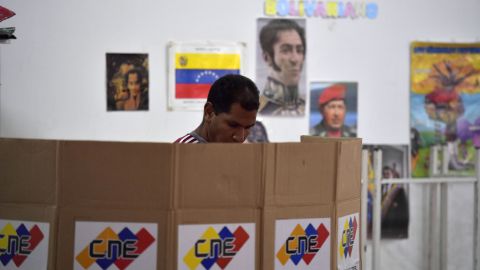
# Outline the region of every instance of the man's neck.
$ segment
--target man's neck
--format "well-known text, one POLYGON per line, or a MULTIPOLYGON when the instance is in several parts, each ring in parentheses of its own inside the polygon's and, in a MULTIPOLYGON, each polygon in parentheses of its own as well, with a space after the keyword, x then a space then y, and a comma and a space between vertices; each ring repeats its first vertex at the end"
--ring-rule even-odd
POLYGON ((193 132, 194 132, 199 136, 205 140, 207 142, 209 142, 208 133, 205 125, 203 121, 202 122, 193 132))

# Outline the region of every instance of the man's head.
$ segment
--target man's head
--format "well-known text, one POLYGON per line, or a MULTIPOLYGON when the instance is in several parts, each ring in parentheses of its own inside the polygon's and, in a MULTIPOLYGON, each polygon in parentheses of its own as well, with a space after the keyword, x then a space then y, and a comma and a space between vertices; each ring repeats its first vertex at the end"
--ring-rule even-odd
POLYGON ((319 97, 318 101, 319 109, 323 117, 325 123, 329 129, 334 130, 340 130, 343 126, 346 112, 345 95, 346 89, 344 85, 335 84, 329 87, 324 90, 319 97))
POLYGON ((286 19, 275 19, 271 21, 261 29, 259 38, 261 47, 263 52, 263 58, 272 70, 271 76, 287 86, 297 86, 300 79, 306 52, 305 32, 303 28, 296 23, 295 21, 286 19))
POLYGON ((235 75, 231 74, 222 77, 213 83, 208 94, 207 102, 204 107, 204 114, 203 123, 205 130, 205 139, 209 142, 243 142, 249 134, 249 129, 255 124, 257 112, 259 107, 259 91, 253 81, 241 75, 235 75))
POLYGON ((382 178, 387 179, 394 178, 394 174, 393 173, 392 168, 391 168, 388 166, 384 166, 382 169, 382 178))
POLYGON ((130 69, 125 75, 125 80, 127 88, 130 94, 131 95, 135 96, 139 94, 140 94, 142 81, 143 79, 142 73, 140 70, 136 69, 130 69))

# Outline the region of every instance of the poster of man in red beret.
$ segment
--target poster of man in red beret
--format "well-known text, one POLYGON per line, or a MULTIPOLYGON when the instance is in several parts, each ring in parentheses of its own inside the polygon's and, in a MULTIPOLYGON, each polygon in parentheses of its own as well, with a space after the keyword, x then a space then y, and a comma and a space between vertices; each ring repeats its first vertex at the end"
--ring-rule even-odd
POLYGON ((310 87, 311 91, 310 100, 310 135, 325 137, 356 137, 357 133, 357 92, 358 84, 355 82, 312 82, 310 87))

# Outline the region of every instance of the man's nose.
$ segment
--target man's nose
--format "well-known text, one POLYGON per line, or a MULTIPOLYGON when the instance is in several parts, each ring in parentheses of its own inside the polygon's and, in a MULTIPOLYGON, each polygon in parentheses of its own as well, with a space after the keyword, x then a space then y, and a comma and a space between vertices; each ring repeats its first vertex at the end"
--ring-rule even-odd
POLYGON ((303 56, 302 54, 294 50, 291 55, 291 56, 290 60, 295 63, 299 63, 301 60, 303 56))
POLYGON ((246 137, 247 132, 246 131, 244 128, 241 128, 237 131, 236 131, 233 137, 234 141, 237 142, 244 142, 244 141, 246 137))

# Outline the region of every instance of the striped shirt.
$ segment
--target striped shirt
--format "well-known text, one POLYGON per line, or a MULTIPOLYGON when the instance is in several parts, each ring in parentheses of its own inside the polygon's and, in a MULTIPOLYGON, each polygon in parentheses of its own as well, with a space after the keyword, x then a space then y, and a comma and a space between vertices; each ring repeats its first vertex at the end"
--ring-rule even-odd
POLYGON ((174 141, 174 143, 183 143, 181 144, 190 143, 207 143, 207 141, 195 132, 191 132, 181 137, 174 141))

